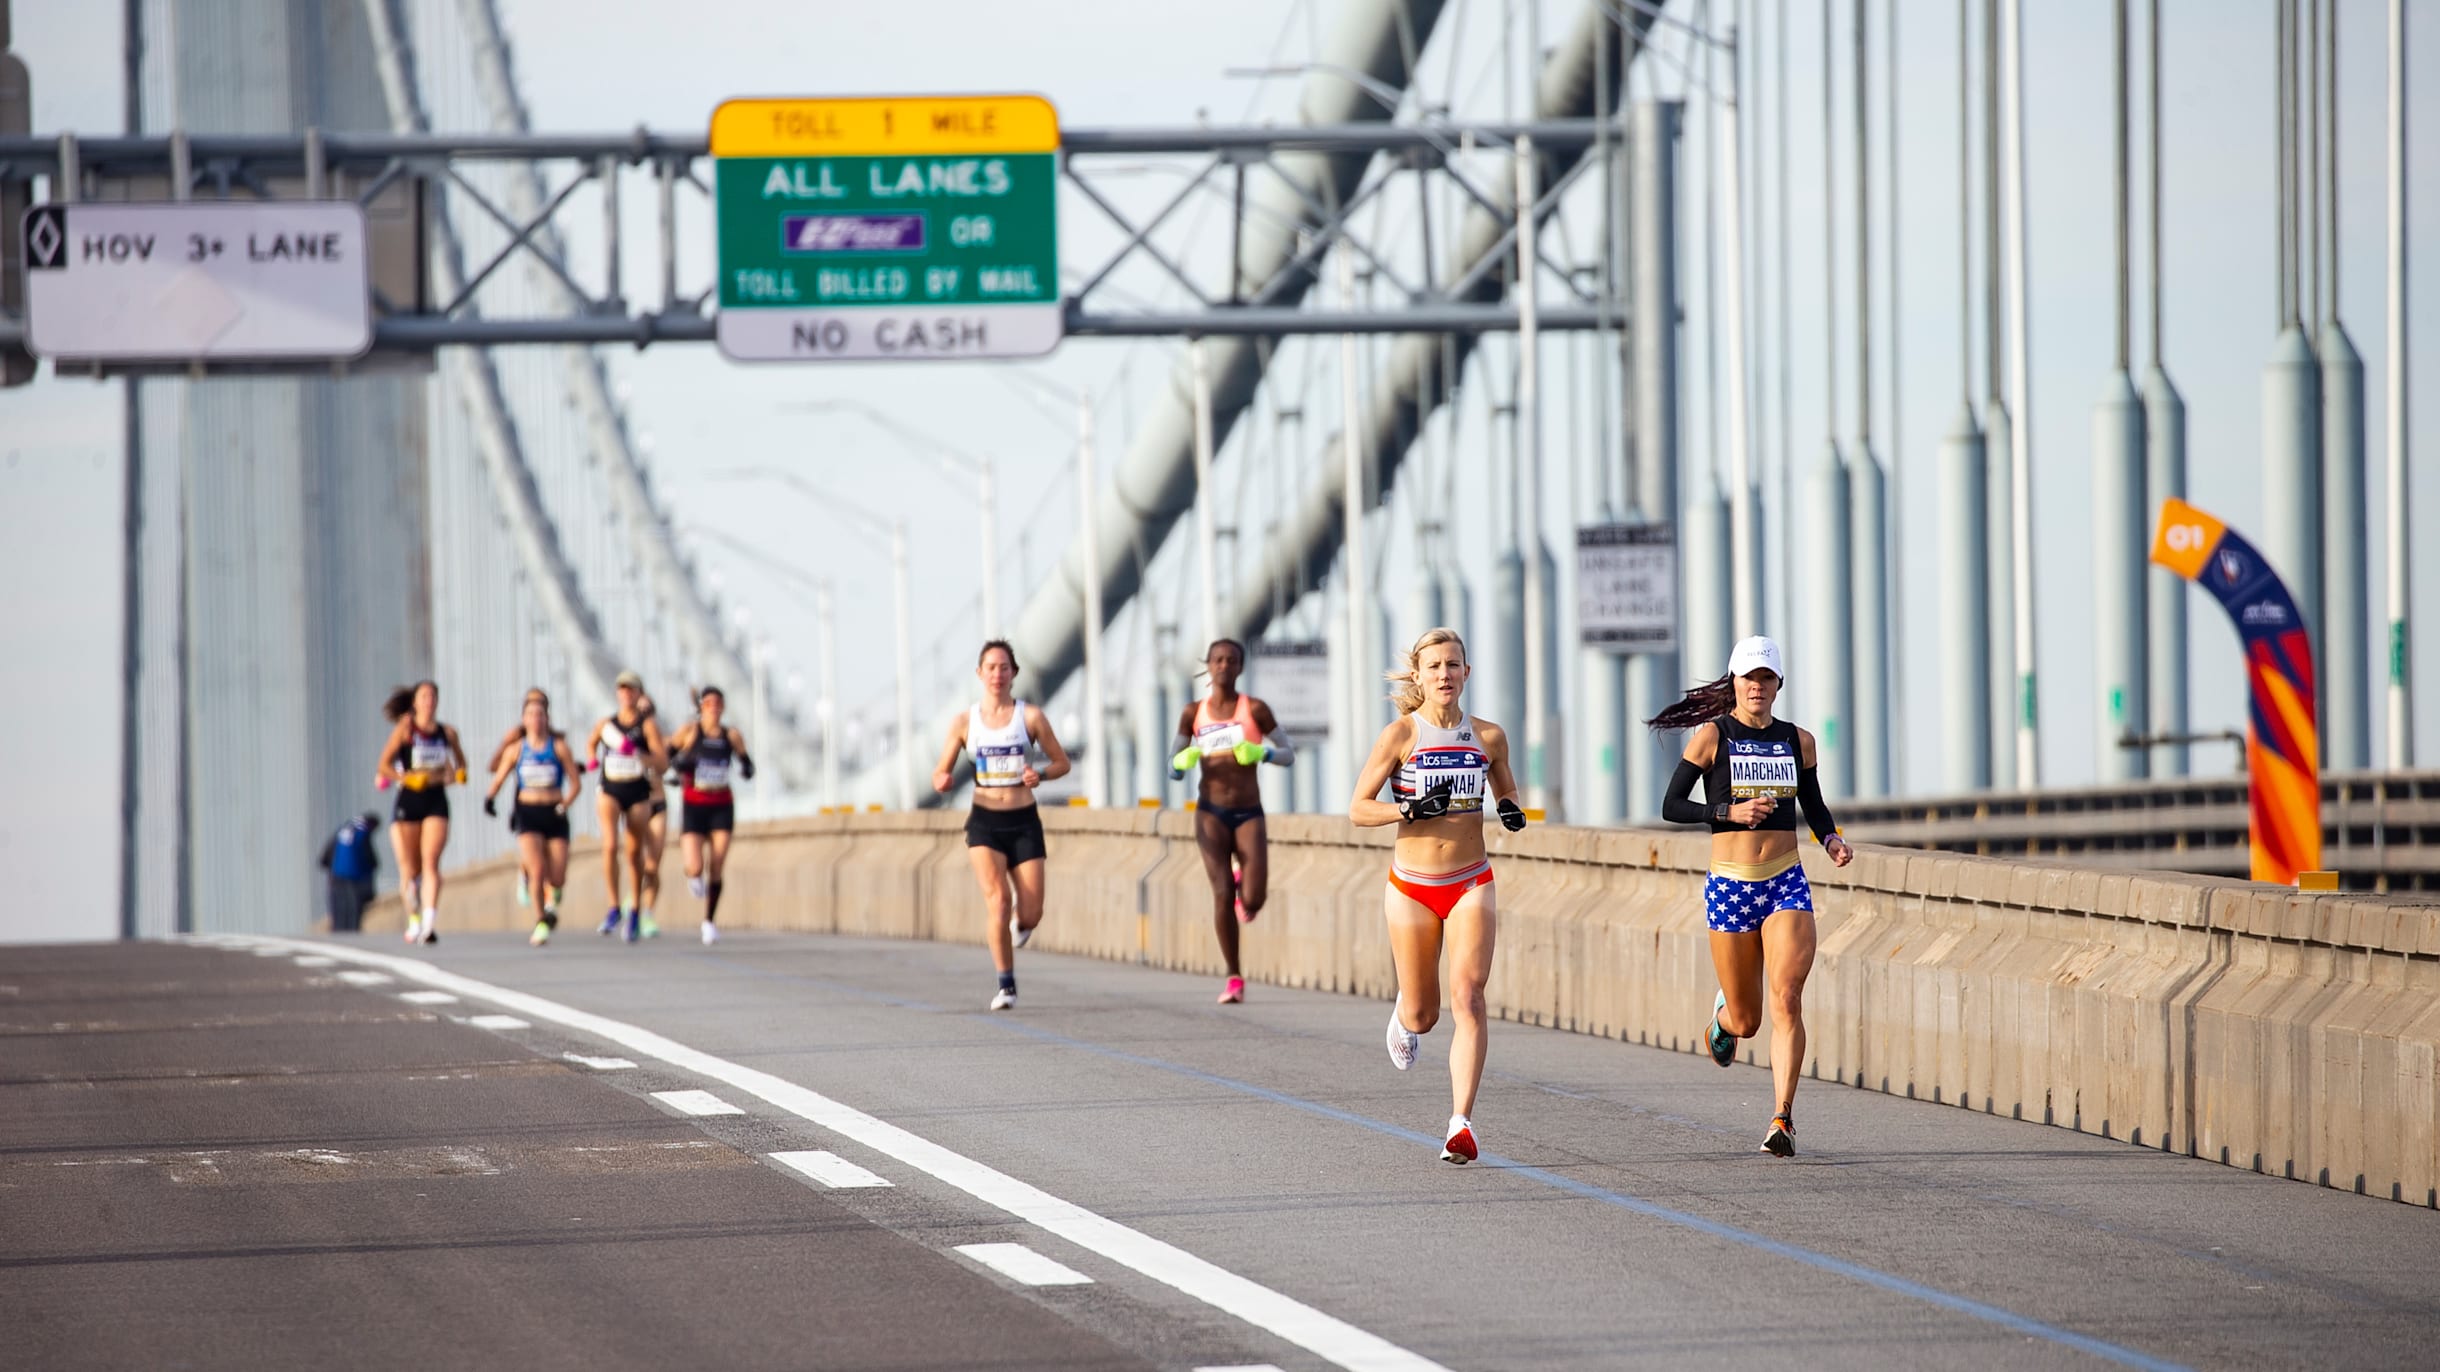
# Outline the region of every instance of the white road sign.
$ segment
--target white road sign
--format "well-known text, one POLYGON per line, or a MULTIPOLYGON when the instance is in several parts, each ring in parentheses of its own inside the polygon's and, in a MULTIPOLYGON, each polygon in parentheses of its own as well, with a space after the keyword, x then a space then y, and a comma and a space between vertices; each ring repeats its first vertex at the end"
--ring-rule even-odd
POLYGON ((716 342, 725 356, 744 361, 883 360, 942 360, 1039 356, 1055 350, 1064 335, 1064 306, 1057 303, 876 309, 872 307, 724 308, 715 319, 716 342))
POLYGON ((343 359, 362 355, 372 343, 367 235, 364 211, 351 201, 215 201, 211 202, 54 204, 31 208, 24 220, 25 288, 31 350, 47 357, 123 361, 343 359))
POLYGON ((1630 654, 1669 651, 1676 647, 1678 610, 1678 564, 1674 525, 1667 522, 1586 526, 1577 530, 1578 609, 1582 644, 1630 654))
POLYGON ((1268 641, 1257 644, 1245 688, 1265 701, 1280 727, 1299 739, 1327 736, 1331 714, 1328 645, 1320 641, 1268 641))

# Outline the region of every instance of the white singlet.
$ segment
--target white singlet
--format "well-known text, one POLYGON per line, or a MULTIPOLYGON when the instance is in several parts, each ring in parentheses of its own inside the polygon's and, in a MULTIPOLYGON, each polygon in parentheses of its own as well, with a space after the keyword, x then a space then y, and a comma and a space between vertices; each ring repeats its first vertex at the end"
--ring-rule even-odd
POLYGON ((1482 747, 1473 719, 1463 716, 1455 728, 1437 728, 1419 715, 1411 715, 1416 733, 1414 748, 1393 779, 1393 796, 1402 801, 1418 797, 1446 782, 1452 788, 1448 814, 1481 812, 1488 789, 1488 757, 1482 747))
POLYGON ((976 787, 1004 788, 1022 785, 1022 773, 1026 769, 1028 749, 1032 741, 1026 718, 1026 703, 1020 699, 1015 701, 1008 724, 997 728, 986 725, 980 702, 970 708, 967 744, 973 755, 976 787))

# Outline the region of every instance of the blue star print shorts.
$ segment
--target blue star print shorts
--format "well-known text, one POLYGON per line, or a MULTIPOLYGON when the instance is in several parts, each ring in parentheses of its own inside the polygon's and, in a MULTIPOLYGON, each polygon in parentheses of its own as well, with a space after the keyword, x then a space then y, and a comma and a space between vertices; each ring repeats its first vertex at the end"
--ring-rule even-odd
POLYGON ((1809 885, 1800 863, 1771 878, 1759 881, 1746 881, 1716 873, 1708 874, 1704 889, 1704 903, 1708 928, 1717 932, 1745 933, 1759 931, 1767 917, 1778 910, 1797 909, 1812 912, 1814 908, 1809 885))

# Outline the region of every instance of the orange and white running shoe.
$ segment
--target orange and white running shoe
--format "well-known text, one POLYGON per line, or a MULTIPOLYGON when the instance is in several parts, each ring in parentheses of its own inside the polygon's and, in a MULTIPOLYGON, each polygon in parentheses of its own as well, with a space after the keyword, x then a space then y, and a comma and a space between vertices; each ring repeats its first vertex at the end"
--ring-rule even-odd
POLYGON ((1793 1156, 1796 1150, 1793 1136, 1792 1121, 1786 1114, 1773 1116, 1770 1128, 1759 1149, 1783 1158, 1793 1156))
POLYGON ((1478 1147, 1467 1116, 1453 1115, 1449 1121, 1448 1132, 1441 1159, 1446 1162, 1461 1165, 1475 1161, 1478 1156, 1478 1147))

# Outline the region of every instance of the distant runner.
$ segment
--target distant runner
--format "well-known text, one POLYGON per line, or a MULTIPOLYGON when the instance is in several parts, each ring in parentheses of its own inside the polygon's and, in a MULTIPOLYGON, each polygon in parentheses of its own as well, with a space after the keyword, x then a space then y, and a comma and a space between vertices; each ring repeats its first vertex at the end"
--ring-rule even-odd
POLYGON ((466 780, 466 758, 455 729, 437 720, 438 685, 427 679, 412 686, 395 688, 386 699, 382 710, 392 726, 377 762, 376 787, 400 786, 390 832, 399 867, 402 900, 407 911, 405 941, 437 943, 437 918, 442 882, 440 863, 450 830, 450 808, 444 787, 466 780))
POLYGON ((1265 760, 1284 767, 1294 764, 1294 751, 1265 702, 1236 692, 1245 662, 1245 648, 1234 639, 1220 639, 1209 645, 1205 662, 1211 692, 1180 714, 1171 777, 1178 780, 1191 770, 1200 773, 1195 825, 1197 842, 1214 896, 1214 928, 1227 973, 1220 1004, 1242 1002, 1246 990, 1240 962, 1240 924, 1253 922, 1267 900, 1267 828, 1256 767, 1265 760))
POLYGON ((1013 1009, 1017 999, 1013 950, 1026 944, 1042 918, 1045 888, 1046 845, 1033 788, 1068 774, 1071 763, 1042 710, 1014 697, 1011 689, 1019 668, 1009 643, 994 639, 983 646, 975 673, 985 686, 983 699, 951 724, 933 778, 935 791, 946 794, 954 785, 954 766, 962 748, 974 755, 974 791, 965 833, 970 863, 983 894, 987 918, 986 935, 999 982, 990 1009, 1013 1009), (1045 754, 1046 767, 1037 770, 1029 760, 1029 748, 1036 746, 1045 754))
POLYGON ((691 893, 706 903, 700 938, 706 946, 717 942, 716 915, 723 891, 723 877, 734 828, 734 806, 731 773, 750 781, 755 769, 741 732, 724 725, 725 695, 717 686, 704 686, 695 695, 698 717, 681 728, 672 740, 675 775, 682 780, 682 855, 691 893))
POLYGON ((513 775, 516 781, 510 824, 520 850, 521 889, 541 892, 542 910, 528 940, 537 947, 547 943, 558 923, 558 904, 565 884, 570 830, 567 815, 581 789, 582 774, 563 735, 552 729, 547 702, 530 691, 523 707, 519 746, 498 760, 484 801, 485 813, 497 816, 497 796, 513 775))
POLYGON ((639 904, 647 891, 647 866, 658 866, 647 831, 656 789, 649 774, 655 767, 666 767, 666 752, 659 728, 643 705, 645 699, 640 676, 629 670, 616 678, 617 711, 596 724, 582 751, 604 778, 596 811, 600 821, 604 877, 611 905, 598 932, 607 935, 622 933, 630 943, 642 936, 639 904), (639 902, 622 905, 620 882, 620 829, 625 827, 625 852, 639 902))

